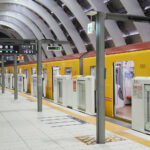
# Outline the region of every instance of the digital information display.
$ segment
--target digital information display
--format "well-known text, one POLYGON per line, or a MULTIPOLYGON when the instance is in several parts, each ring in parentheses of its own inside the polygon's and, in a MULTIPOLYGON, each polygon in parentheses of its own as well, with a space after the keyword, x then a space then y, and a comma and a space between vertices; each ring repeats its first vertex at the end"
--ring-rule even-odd
POLYGON ((15 45, 0 45, 0 54, 18 54, 19 52, 19 47, 15 45))
POLYGON ((17 54, 20 55, 18 54, 25 55, 35 55, 37 53, 36 48, 36 44, 26 44, 22 45, 0 45, 0 55, 3 54, 8 55, 12 55, 17 54))
POLYGON ((19 52, 19 54, 23 54, 22 55, 26 54, 31 55, 35 55, 37 53, 36 48, 36 44, 27 44, 23 45, 20 45, 19 52))

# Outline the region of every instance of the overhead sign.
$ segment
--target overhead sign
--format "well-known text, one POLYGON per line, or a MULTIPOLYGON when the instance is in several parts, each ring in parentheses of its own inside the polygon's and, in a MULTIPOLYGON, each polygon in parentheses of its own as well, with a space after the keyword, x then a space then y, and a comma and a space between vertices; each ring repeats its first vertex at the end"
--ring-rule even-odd
POLYGON ((16 45, 0 45, 0 54, 18 54, 19 52, 19 47, 16 45))
POLYGON ((58 46, 53 44, 49 46, 47 46, 47 50, 50 51, 61 51, 62 50, 62 46, 58 46))
POLYGON ((19 61, 23 61, 24 60, 24 56, 18 56, 17 60, 19 61))
POLYGON ((28 44, 24 44, 18 45, 20 44, 16 45, 18 44, 12 45, 14 44, 10 45, 4 44, 0 45, 0 54, 11 55, 16 54, 20 55, 18 54, 25 55, 26 54, 31 55, 35 55, 37 53, 36 48, 36 43, 30 44, 32 43, 28 44))
POLYGON ((25 55, 23 54, 33 55, 37 53, 36 50, 36 44, 23 44, 25 45, 20 45, 19 52, 19 54, 25 55))
POLYGON ((94 21, 88 24, 88 29, 87 33, 90 34, 96 33, 95 32, 95 22, 94 21))

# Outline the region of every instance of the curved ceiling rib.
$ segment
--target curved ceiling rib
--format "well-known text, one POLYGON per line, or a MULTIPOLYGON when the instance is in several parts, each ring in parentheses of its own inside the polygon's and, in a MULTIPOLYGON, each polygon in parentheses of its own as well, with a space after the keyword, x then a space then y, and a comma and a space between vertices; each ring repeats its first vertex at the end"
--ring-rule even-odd
POLYGON ((24 30, 25 32, 26 30, 26 34, 29 38, 30 36, 30 39, 35 39, 35 37, 33 33, 26 25, 19 21, 15 18, 8 16, 4 16, 3 12, 2 14, 0 10, 0 20, 12 23, 18 26, 23 28, 24 30))
MULTIPOLYGON (((118 27, 115 21, 111 20, 106 20, 105 22, 105 26, 107 30, 112 38, 113 42, 114 42, 115 46, 119 46, 126 45, 125 39, 123 37, 122 33, 118 27)), ((108 10, 103 2, 104 1, 98 0, 87 0, 93 7, 95 10, 103 12, 109 12, 109 10, 108 10)))
MULTIPOLYGON (((1 10, 7 10, 17 12, 27 17, 35 23, 33 24, 36 24, 41 31, 44 36, 48 39, 53 39, 53 35, 51 34, 50 30, 46 24, 42 21, 42 19, 30 10, 20 5, 8 4, 1 4, 0 7, 1 10)), ((53 57, 52 53, 47 51, 47 53, 46 53, 48 57, 53 57)))
MULTIPOLYGON (((35 39, 35 37, 31 30, 28 28, 21 22, 14 18, 7 16, 5 16, 1 15, 1 10, 0 12, 0 20, 3 21, 11 23, 13 23, 13 24, 18 26, 19 27, 21 28, 19 29, 23 29, 23 30, 29 38, 34 39, 35 39)), ((37 57, 33 56, 34 60, 36 60, 36 58, 37 57)))
MULTIPOLYGON (((85 32, 87 33, 87 26, 89 22, 90 24, 90 21, 79 4, 78 4, 76 0, 62 0, 62 1, 71 11, 80 23, 85 32)), ((94 48, 96 49, 96 34, 92 34, 88 35, 89 38, 94 48)))
POLYGON ((20 34, 18 34, 14 31, 10 29, 4 29, 1 25, 0 27, 0 32, 1 32, 7 35, 8 37, 13 38, 22 38, 18 35, 20 34))
MULTIPOLYGON (((131 14, 145 16, 138 2, 136 1, 138 0, 120 0, 123 5, 129 14, 131 14)), ((143 41, 150 41, 150 24, 148 23, 140 23, 134 22, 135 26, 136 26, 137 30, 139 33, 143 41)))
POLYGON ((72 23, 66 14, 58 4, 52 0, 35 0, 38 2, 43 5, 55 14, 60 21, 62 23, 66 30, 69 34, 73 41, 79 52, 82 53, 87 51, 83 41, 82 40, 80 36, 72 23))
MULTIPOLYGON (((16 0, 18 1, 10 0, 1 0, 0 3, 11 3, 21 5, 31 10, 36 13, 47 22, 47 23, 52 29, 55 34, 58 38, 58 40, 67 41, 67 40, 64 34, 57 23, 56 22, 48 12, 42 7, 38 4, 30 0, 25 0, 27 1, 21 0, 16 0)), ((73 52, 70 45, 69 44, 65 44, 63 45, 65 52, 66 50, 66 54, 68 54, 68 55, 73 53, 73 52)))
MULTIPOLYGON (((33 24, 36 24, 41 31, 42 33, 46 38, 47 39, 54 39, 52 33, 51 33, 49 28, 48 27, 41 18, 34 13, 30 10, 20 5, 10 4, 1 4, 0 7, 1 10, 7 10, 17 12, 27 17, 35 23, 33 24)), ((47 54, 49 58, 54 56, 52 54, 51 52, 50 52, 45 53, 47 54)))
MULTIPOLYGON (((30 37, 27 36, 25 31, 16 25, 15 25, 12 23, 4 21, 0 21, 0 25, 2 25, 10 28, 17 32, 23 39, 27 39, 30 37)), ((33 61, 34 60, 30 58, 32 57, 28 57, 29 61, 33 61)))
MULTIPOLYGON (((40 31, 32 21, 26 17, 21 15, 21 14, 15 12, 9 11, 0 11, 0 15, 5 16, 13 17, 14 18, 20 21, 28 27, 34 34, 38 40, 44 39, 44 38, 40 31)), ((43 46, 43 48, 45 48, 46 53, 47 51, 46 50, 46 46, 43 46)), ((42 54, 43 60, 45 58, 44 54, 43 56, 42 54)))
POLYGON ((0 33, 2 33, 6 35, 10 38, 13 38, 13 34, 10 33, 12 32, 7 32, 7 30, 1 29, 1 26, 0 29, 0 33))

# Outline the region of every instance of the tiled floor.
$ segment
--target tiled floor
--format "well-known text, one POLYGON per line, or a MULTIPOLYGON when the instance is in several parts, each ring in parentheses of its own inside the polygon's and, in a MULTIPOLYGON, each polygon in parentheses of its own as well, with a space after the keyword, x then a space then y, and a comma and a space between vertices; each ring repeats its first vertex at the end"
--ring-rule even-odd
MULTIPOLYGON (((91 136, 95 137, 95 133, 96 129, 95 125, 89 124, 85 122, 70 116, 66 114, 55 109, 50 108, 46 106, 43 106, 43 112, 37 114, 37 103, 27 100, 27 98, 19 96, 19 100, 14 101, 13 94, 7 92, 4 95, 0 94, 0 150, 133 150, 149 150, 150 148, 130 140, 123 137, 126 140, 117 142, 112 142, 101 145, 95 144, 97 145, 87 145, 76 139, 76 137, 83 136, 91 136)), ((108 131, 106 133, 106 137, 113 136, 117 135, 108 131)))

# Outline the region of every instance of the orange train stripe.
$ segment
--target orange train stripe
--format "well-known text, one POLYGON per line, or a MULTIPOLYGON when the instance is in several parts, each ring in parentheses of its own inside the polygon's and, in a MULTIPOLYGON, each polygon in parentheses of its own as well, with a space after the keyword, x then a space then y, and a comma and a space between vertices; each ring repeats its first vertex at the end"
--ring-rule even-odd
POLYGON ((112 102, 112 98, 105 98, 105 102, 106 101, 112 102))

